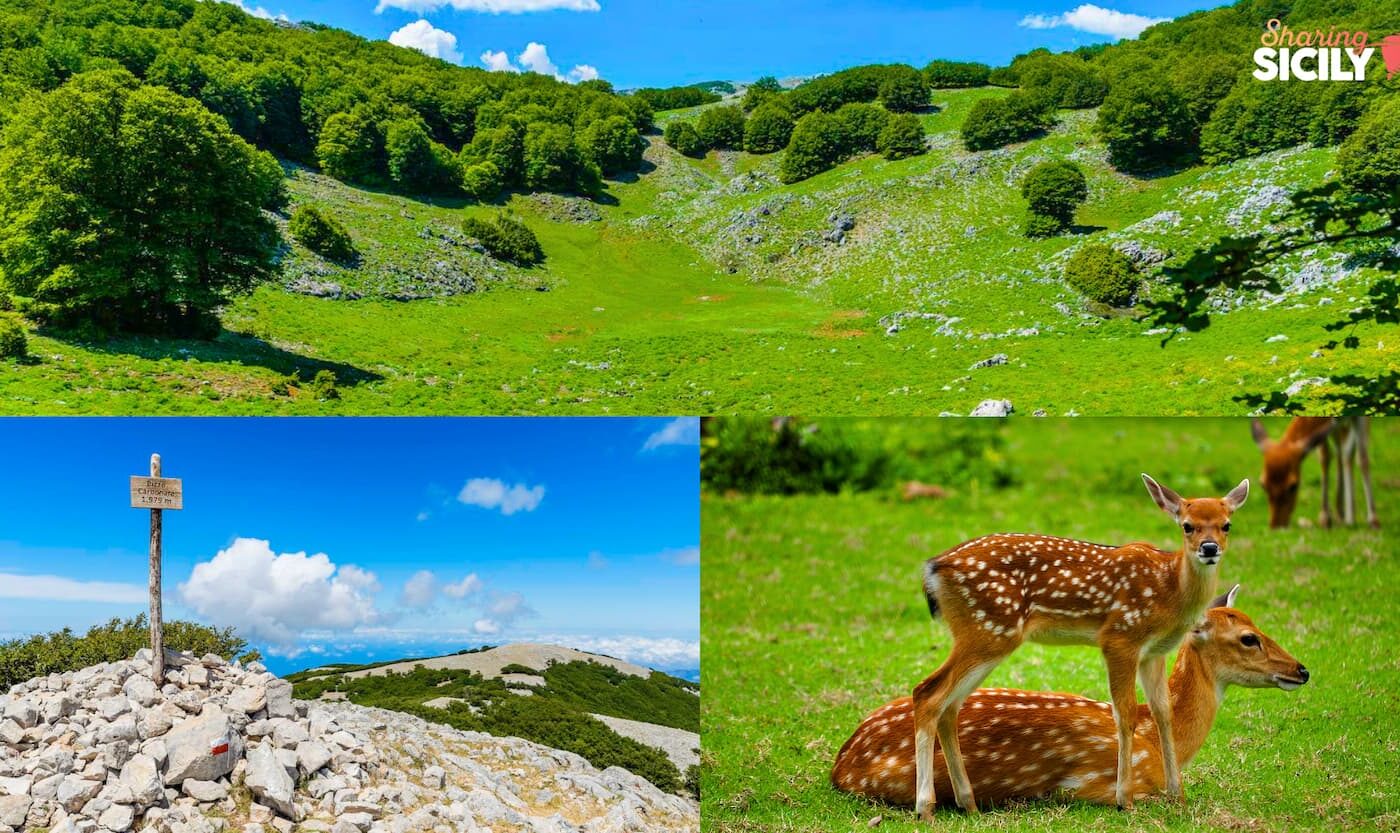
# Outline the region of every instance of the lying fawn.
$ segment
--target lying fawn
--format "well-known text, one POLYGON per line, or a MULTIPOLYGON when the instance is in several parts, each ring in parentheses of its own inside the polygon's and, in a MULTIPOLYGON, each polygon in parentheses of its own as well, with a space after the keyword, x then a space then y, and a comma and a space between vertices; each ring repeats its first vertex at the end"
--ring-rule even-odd
POLYGON ((1355 469, 1359 457, 1361 485, 1365 495, 1368 524, 1374 528, 1379 527, 1371 485, 1369 417, 1333 418, 1299 417, 1292 420, 1278 441, 1271 440, 1263 424, 1256 418, 1252 424, 1252 435, 1264 458, 1263 475, 1260 482, 1269 500, 1271 528, 1284 528, 1288 526, 1297 503, 1303 461, 1313 449, 1317 449, 1322 470, 1320 526, 1330 527, 1333 519, 1328 497, 1331 455, 1335 449, 1338 462, 1337 516, 1344 525, 1355 523, 1355 469))
POLYGON ((1131 739, 1137 707, 1134 676, 1141 682, 1158 727, 1168 794, 1183 800, 1172 735, 1164 659, 1199 618, 1216 590, 1217 566, 1224 553, 1232 514, 1247 500, 1247 479, 1223 498, 1184 499, 1144 474, 1144 481, 1156 504, 1179 524, 1184 534, 1184 546, 1171 554, 1143 542, 1114 547, 1067 539, 1025 534, 992 535, 968 541, 926 562, 923 586, 932 616, 944 618, 953 633, 952 651, 942 666, 913 690, 918 812, 931 821, 935 798, 935 745, 942 744, 953 792, 960 807, 975 814, 976 802, 960 751, 956 729, 959 706, 981 681, 1026 639, 1049 644, 1097 644, 1105 656, 1118 731, 1117 803, 1124 809, 1132 807, 1131 739))
MULTIPOLYGON (((996 804, 1014 798, 1040 798, 1063 792, 1076 799, 1105 804, 1115 803, 1115 725, 1111 704, 1073 695, 1003 689, 974 690, 957 718, 957 732, 966 749, 979 797, 996 804)), ((1176 767, 1186 767, 1205 740, 1228 685, 1293 690, 1309 681, 1309 672, 1233 606, 1236 589, 1215 600, 1183 643, 1169 682, 1176 767)), ((869 714, 838 754, 830 779, 838 789, 897 805, 912 805, 916 799, 915 768, 910 740, 914 721, 912 699, 904 696, 869 714)), ((1133 713, 1133 795, 1139 799, 1164 789, 1164 771, 1155 721, 1145 705, 1133 713)), ((950 781, 943 756, 938 757, 935 781, 946 794, 950 781)))

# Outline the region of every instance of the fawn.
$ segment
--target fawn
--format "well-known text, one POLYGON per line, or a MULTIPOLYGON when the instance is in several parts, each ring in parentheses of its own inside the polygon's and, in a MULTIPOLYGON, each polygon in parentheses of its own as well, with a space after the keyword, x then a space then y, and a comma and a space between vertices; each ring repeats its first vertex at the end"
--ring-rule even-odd
MULTIPOLYGON (((1073 695, 1003 689, 974 690, 957 718, 957 732, 966 748, 979 797, 997 804, 1013 798, 1040 798, 1063 792, 1074 798, 1105 804, 1115 802, 1115 726, 1111 704, 1073 695)), ((1186 767, 1204 742, 1228 685, 1294 690, 1308 681, 1309 672, 1233 606, 1237 587, 1215 600, 1183 643, 1168 685, 1177 768, 1186 767)), ((916 799, 915 767, 911 745, 914 711, 911 698, 904 696, 869 714, 839 752, 830 779, 838 789, 897 805, 912 805, 916 799)), ((1145 705, 1133 712, 1133 795, 1141 799, 1164 788, 1164 770, 1154 719, 1145 705)), ((943 791, 950 783, 945 760, 938 758, 935 780, 943 791)))
POLYGON ((981 681, 1026 639, 1044 643, 1097 645, 1105 657, 1118 732, 1117 802, 1124 810, 1132 807, 1131 739, 1137 707, 1134 676, 1140 681, 1157 724, 1168 794, 1184 801, 1174 747, 1164 659, 1199 618, 1216 591, 1217 567, 1225 552, 1231 515, 1247 500, 1248 480, 1244 480, 1223 498, 1184 499, 1145 474, 1143 479, 1156 504, 1182 527, 1183 547, 1171 553, 1145 543, 1111 546, 1031 534, 998 534, 970 540, 926 562, 923 585, 931 615, 943 618, 953 633, 953 648, 943 665, 913 690, 918 812, 931 821, 935 799, 935 752, 942 744, 950 783, 958 804, 971 814, 977 812, 975 799, 960 751, 956 729, 959 706, 981 681))
POLYGON ((1368 524, 1374 528, 1379 527, 1371 484, 1369 417, 1333 418, 1298 417, 1292 420, 1278 441, 1271 440, 1264 425, 1256 418, 1252 423, 1252 435, 1264 458, 1264 468, 1260 483, 1269 499, 1271 528, 1284 528, 1288 526, 1297 502, 1302 461, 1316 447, 1322 469, 1320 526, 1329 527, 1333 520, 1328 497, 1331 455, 1334 447, 1338 462, 1337 514, 1344 525, 1355 523, 1355 468, 1359 457, 1361 484, 1365 495, 1368 524))

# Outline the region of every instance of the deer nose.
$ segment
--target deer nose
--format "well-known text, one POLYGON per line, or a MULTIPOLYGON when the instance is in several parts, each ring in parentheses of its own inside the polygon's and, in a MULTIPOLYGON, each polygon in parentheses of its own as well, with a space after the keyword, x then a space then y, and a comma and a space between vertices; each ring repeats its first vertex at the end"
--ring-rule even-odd
POLYGON ((1300 679, 1306 683, 1310 678, 1310 673, 1305 667, 1300 664, 1297 672, 1300 679))
POLYGON ((1206 557, 1215 557, 1219 555, 1220 549, 1218 543, 1211 541, 1206 541, 1200 545, 1201 554, 1206 557))

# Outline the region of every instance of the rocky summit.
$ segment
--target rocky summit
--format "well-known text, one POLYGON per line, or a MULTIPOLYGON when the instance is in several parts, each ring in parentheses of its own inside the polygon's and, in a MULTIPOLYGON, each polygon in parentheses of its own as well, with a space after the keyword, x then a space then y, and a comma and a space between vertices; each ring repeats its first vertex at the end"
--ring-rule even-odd
POLYGON ((158 688, 153 682, 149 650, 131 659, 18 683, 0 699, 0 833, 47 828, 52 833, 96 833, 134 830, 183 833, 324 831, 328 833, 407 833, 411 831, 520 831, 524 833, 627 833, 631 831, 699 831, 698 808, 692 799, 663 792, 649 782, 621 768, 596 769, 579 756, 519 739, 462 731, 399 713, 348 704, 293 700, 291 685, 252 662, 245 667, 212 655, 167 654, 166 678, 158 688))

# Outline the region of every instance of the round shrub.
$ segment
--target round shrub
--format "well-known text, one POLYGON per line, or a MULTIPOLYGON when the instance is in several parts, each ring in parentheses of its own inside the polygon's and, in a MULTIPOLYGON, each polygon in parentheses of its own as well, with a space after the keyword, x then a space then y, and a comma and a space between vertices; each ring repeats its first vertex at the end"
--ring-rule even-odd
POLYGON ((1066 161, 1048 161, 1035 166, 1023 179, 1021 188, 1022 196, 1027 200, 1029 211, 1026 234, 1033 237, 1051 236, 1072 226, 1074 212, 1087 198, 1088 192, 1086 176, 1077 164, 1066 161))
POLYGON ((749 118, 745 126, 744 149, 750 153, 761 154, 773 153, 785 147, 788 143, 794 128, 794 119, 778 101, 770 101, 757 108, 749 118))
POLYGON ((705 146, 712 149, 739 149, 743 147, 745 131, 743 111, 738 105, 713 107, 702 112, 697 121, 696 130, 705 146))
POLYGON ((961 136, 966 149, 975 151, 995 148, 1032 138, 1051 124, 1053 102, 1047 97, 1017 92, 1000 99, 981 99, 973 105, 961 128, 961 136))
POLYGON ((877 88, 880 102, 889 112, 912 112, 929 105, 929 91, 925 77, 916 69, 903 65, 896 65, 889 68, 884 79, 877 88))
POLYGON ((1341 183, 1354 192, 1382 198, 1394 195, 1400 188, 1400 98, 1393 98, 1383 105, 1373 106, 1352 135, 1343 142, 1337 156, 1337 162, 1341 183))
POLYGON ((1116 307, 1125 306, 1131 303, 1140 283, 1140 279, 1131 262, 1125 255, 1106 245, 1100 244, 1090 244, 1082 247, 1073 254, 1066 263, 1064 271, 1066 282, 1092 301, 1116 307))
MULTIPOLYGON (((1118 169, 1131 172, 1148 171, 1177 161, 1191 149, 1193 137, 1190 110, 1184 98, 1167 82, 1150 74, 1142 73, 1128 76, 1114 83, 1100 108, 1095 129, 1107 148, 1111 164, 1118 169)), ((1260 87, 1276 85, 1254 84, 1260 87)))
POLYGON ((332 261, 345 262, 353 260, 357 253, 353 241, 345 227, 332 217, 314 205, 302 205, 294 212, 289 223, 289 230, 296 239, 310 250, 332 261))
POLYGON ((921 154, 925 151, 924 130, 917 116, 909 112, 892 116, 881 132, 877 144, 878 151, 887 159, 894 160, 921 154))
POLYGON ((678 152, 684 155, 694 157, 701 157, 705 154, 706 146, 692 124, 686 121, 671 121, 666 125, 663 135, 665 142, 678 152))
POLYGON ((22 358, 28 355, 27 335, 21 320, 17 315, 10 313, 0 313, 0 358, 22 358))
POLYGON ((779 178, 784 183, 797 182, 829 169, 845 157, 849 141, 845 134, 844 121, 834 115, 820 111, 813 111, 797 121, 790 141, 780 165, 779 178))
POLYGON ((493 200, 499 195, 504 186, 504 179, 498 167, 489 160, 466 167, 463 172, 463 189, 470 197, 483 202, 493 200))
POLYGON ((847 142, 846 153, 872 152, 876 150, 879 137, 890 118, 890 113, 878 105, 862 103, 848 103, 837 109, 835 116, 842 121, 847 142))
POLYGON ((540 263, 545 257, 537 237, 528 227, 502 212, 493 220, 470 217, 464 218, 462 226, 464 233, 478 242, 492 257, 523 266, 530 266, 540 263))
POLYGON ((629 119, 622 116, 612 116, 592 123, 582 132, 581 143, 586 153, 604 174, 610 175, 626 171, 635 171, 641 164, 644 142, 629 119))

